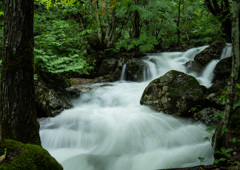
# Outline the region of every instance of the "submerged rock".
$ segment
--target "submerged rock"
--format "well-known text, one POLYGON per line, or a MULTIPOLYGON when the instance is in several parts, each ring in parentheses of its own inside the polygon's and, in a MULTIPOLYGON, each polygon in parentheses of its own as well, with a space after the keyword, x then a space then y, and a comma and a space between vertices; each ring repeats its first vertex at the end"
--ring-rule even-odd
POLYGON ((127 67, 126 72, 126 79, 132 81, 142 81, 143 79, 143 73, 146 66, 144 62, 141 60, 136 59, 132 59, 130 60, 126 63, 127 67))
POLYGON ((140 103, 146 105, 150 106, 152 108, 157 111, 161 111, 167 114, 182 116, 186 116, 191 117, 192 113, 188 111, 193 107, 197 105, 201 105, 203 100, 203 95, 206 87, 201 86, 198 82, 194 77, 181 72, 172 70, 168 72, 164 75, 154 80, 148 85, 143 94, 140 103))
POLYGON ((187 67, 187 72, 190 73, 194 73, 199 76, 200 76, 202 72, 204 67, 200 64, 197 62, 193 60, 194 61, 187 61, 189 62, 185 63, 186 69, 187 67))

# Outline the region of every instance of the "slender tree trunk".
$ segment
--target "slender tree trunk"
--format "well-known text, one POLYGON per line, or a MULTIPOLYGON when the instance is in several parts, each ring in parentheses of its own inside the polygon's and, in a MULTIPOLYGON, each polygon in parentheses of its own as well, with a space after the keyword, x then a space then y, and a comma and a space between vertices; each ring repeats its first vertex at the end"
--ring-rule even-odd
MULTIPOLYGON (((134 31, 134 35, 133 35, 134 37, 132 38, 138 39, 140 36, 140 15, 138 11, 136 9, 134 12, 134 23, 133 27, 134 31)), ((137 46, 135 46, 135 51, 137 52, 139 51, 139 47, 137 46)), ((135 5, 139 5, 139 4, 138 0, 135 0, 135 5)))
POLYGON ((33 0, 5 0, 5 7, 4 38, 3 57, 2 61, 0 105, 0 135, 1 139, 11 139, 20 141, 26 143, 31 143, 40 144, 39 129, 39 125, 37 121, 36 110, 34 98, 33 69, 33 43, 33 0))
POLYGON ((104 45, 105 43, 107 47, 110 47, 113 42, 116 30, 117 25, 116 21, 117 23, 117 19, 115 15, 115 9, 111 10, 113 11, 111 17, 111 22, 110 22, 108 27, 106 31, 104 42, 104 45))
POLYGON ((185 15, 186 15, 185 20, 185 32, 187 41, 189 42, 188 28, 188 0, 186 0, 185 4, 185 8, 186 12, 185 15))
POLYGON ((178 41, 178 45, 180 45, 181 38, 180 37, 180 25, 181 11, 181 1, 183 0, 179 0, 178 7, 178 16, 177 25, 177 29, 178 41))
POLYGON ((99 5, 98 0, 96 2, 96 7, 97 13, 96 17, 98 25, 100 29, 98 32, 98 38, 100 42, 103 42, 103 30, 101 22, 101 20, 99 12, 100 8, 99 10, 99 5))

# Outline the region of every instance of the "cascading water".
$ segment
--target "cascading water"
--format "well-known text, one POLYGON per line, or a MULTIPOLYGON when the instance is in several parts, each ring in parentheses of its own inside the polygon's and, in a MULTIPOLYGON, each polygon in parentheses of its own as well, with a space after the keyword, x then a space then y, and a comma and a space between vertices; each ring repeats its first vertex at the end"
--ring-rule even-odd
POLYGON ((171 53, 152 54, 142 60, 149 66, 144 75, 147 81, 141 82, 129 82, 121 81, 113 83, 91 85, 92 90, 82 94, 80 98, 73 101, 74 107, 64 111, 59 115, 53 118, 48 118, 39 120, 41 126, 40 133, 42 144, 50 153, 54 157, 62 164, 65 170, 154 170, 162 168, 189 167, 201 164, 212 164, 214 160, 212 147, 209 141, 205 141, 204 138, 209 137, 211 138, 211 134, 207 132, 204 124, 198 123, 164 114, 156 112, 146 106, 140 105, 139 101, 144 90, 151 79, 158 77, 170 70, 177 70, 187 72, 184 63, 187 61, 192 60, 195 55, 206 47, 192 49, 184 53, 177 52, 171 53), (199 157, 203 157, 205 162, 200 162, 199 157))
POLYGON ((229 57, 232 56, 232 44, 228 43, 227 43, 221 54, 220 59, 215 59, 213 60, 207 65, 202 74, 202 76, 197 78, 200 82, 202 84, 206 86, 206 87, 210 87, 212 85, 212 81, 214 78, 214 70, 218 62, 221 60, 229 57))
POLYGON ((120 78, 120 80, 125 80, 125 76, 126 72, 125 74, 126 70, 126 64, 124 64, 122 70, 120 78))

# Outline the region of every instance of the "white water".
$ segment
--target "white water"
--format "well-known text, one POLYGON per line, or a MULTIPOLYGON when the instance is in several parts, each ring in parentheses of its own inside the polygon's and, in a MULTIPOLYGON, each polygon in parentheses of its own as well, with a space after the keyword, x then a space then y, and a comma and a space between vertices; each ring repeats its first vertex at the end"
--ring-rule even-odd
POLYGON ((126 64, 124 64, 121 72, 120 80, 125 80, 125 76, 126 68, 126 64))
MULTIPOLYGON (((82 94, 80 98, 74 101, 74 108, 64 111, 59 115, 53 118, 43 119, 39 121, 41 126, 40 134, 43 147, 47 149, 63 166, 65 170, 154 170, 163 168, 186 167, 194 166, 202 164, 212 164, 214 160, 212 148, 210 142, 203 139, 212 135, 205 131, 206 128, 204 124, 193 122, 153 111, 149 107, 140 105, 139 102, 142 94, 151 79, 155 78, 162 75, 171 69, 187 72, 183 64, 187 61, 192 60, 197 53, 206 47, 202 47, 189 50, 184 53, 177 52, 173 53, 152 54, 144 58, 144 62, 148 64, 149 69, 145 70, 145 82, 138 83, 121 81, 105 85, 101 84, 92 85, 93 90, 86 93, 82 94), (205 158, 203 163, 197 157, 205 158)), ((209 85, 210 81, 204 85, 209 85)), ((206 76, 202 79, 208 79, 206 76)))
POLYGON ((213 81, 215 75, 214 74, 214 69, 215 69, 218 62, 222 59, 224 59, 228 57, 232 56, 232 44, 228 43, 227 43, 221 54, 220 59, 215 59, 210 62, 205 68, 202 74, 202 76, 197 78, 201 84, 205 85, 206 87, 210 87, 212 85, 212 81, 213 81))

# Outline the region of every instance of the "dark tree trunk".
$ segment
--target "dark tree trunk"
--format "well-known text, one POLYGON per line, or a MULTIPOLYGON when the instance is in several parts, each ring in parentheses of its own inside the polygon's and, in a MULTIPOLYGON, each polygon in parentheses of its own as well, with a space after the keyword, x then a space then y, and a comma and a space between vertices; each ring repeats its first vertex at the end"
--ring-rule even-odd
POLYGON ((178 40, 178 44, 179 46, 181 41, 180 32, 181 34, 180 29, 180 25, 181 11, 181 1, 183 0, 179 0, 178 9, 178 15, 177 26, 177 30, 178 40))
POLYGON ((212 14, 221 22, 222 26, 222 31, 225 35, 226 40, 229 42, 231 42, 231 30, 232 32, 231 24, 230 7, 229 1, 227 0, 205 0, 207 7, 212 14))
POLYGON ((232 42, 233 48, 232 65, 232 69, 231 74, 230 81, 228 84, 228 97, 224 113, 224 117, 223 122, 224 126, 227 127, 229 122, 230 114, 231 114, 234 102, 235 92, 235 86, 238 79, 240 65, 239 56, 239 0, 233 0, 232 3, 232 9, 233 13, 232 22, 232 42))
MULTIPOLYGON (((140 15, 138 11, 136 9, 134 12, 134 25, 133 23, 134 37, 132 38, 139 39, 140 35, 140 15)), ((135 51, 137 52, 139 51, 139 47, 137 46, 135 46, 135 51)), ((139 5, 139 4, 138 0, 135 0, 135 5, 139 5)))
POLYGON ((185 13, 186 17, 185 18, 185 29, 186 39, 188 43, 188 45, 190 41, 188 31, 188 0, 186 0, 185 5, 185 11, 186 9, 185 13))
MULTIPOLYGON (((230 80, 228 83, 227 95, 227 99, 225 107, 223 120, 218 128, 215 132, 214 137, 214 144, 215 142, 214 149, 219 151, 221 147, 223 147, 227 148, 227 144, 230 139, 228 139, 227 134, 232 132, 231 131, 233 130, 229 130, 229 124, 232 112, 233 112, 233 108, 235 95, 235 89, 236 83, 238 79, 239 74, 240 62, 240 58, 239 49, 240 51, 239 44, 239 0, 233 0, 232 3, 232 14, 233 12, 232 19, 232 42, 233 48, 232 65, 232 69, 231 73, 230 80), (225 131, 221 129, 226 129, 226 131, 225 131)), ((222 155, 215 154, 215 157, 219 159, 222 155)))
POLYGON ((33 52, 34 39, 33 38, 33 0, 5 0, 5 7, 4 38, 3 57, 2 61, 0 105, 0 139, 11 139, 20 141, 26 143, 40 144, 39 129, 39 125, 37 121, 36 111, 34 97, 33 70, 34 66, 33 59, 34 59, 33 52))

